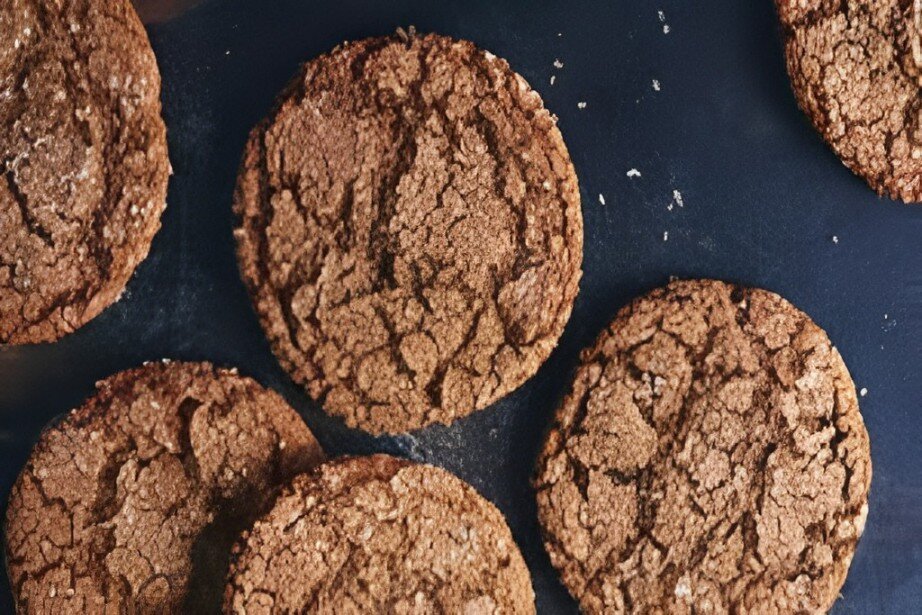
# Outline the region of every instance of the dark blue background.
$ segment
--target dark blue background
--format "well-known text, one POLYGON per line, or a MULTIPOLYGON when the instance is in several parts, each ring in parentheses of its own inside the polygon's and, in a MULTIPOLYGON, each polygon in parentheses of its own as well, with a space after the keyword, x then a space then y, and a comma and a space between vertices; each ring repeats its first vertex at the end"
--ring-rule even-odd
MULTIPOLYGON (((569 380, 579 353, 629 299, 677 276, 722 278, 776 291, 810 314, 839 347, 859 387, 869 389, 860 405, 871 436, 874 469, 869 520, 835 613, 913 613, 922 605, 922 209, 879 198, 839 163, 796 108, 785 73, 777 24, 770 0, 689 2, 395 1, 213 0, 171 22, 150 27, 163 75, 165 110, 174 169, 163 227, 121 302, 75 334, 54 345, 0 351, 0 496, 3 500, 43 425, 89 396, 96 380, 153 358, 206 359, 235 367, 283 393, 303 415, 329 453, 386 451, 442 465, 466 479, 503 510, 531 568, 540 612, 575 611, 541 547, 529 477, 544 429, 569 380), (585 223, 585 272, 574 314, 557 350, 536 377, 507 399, 449 428, 435 427, 410 436, 374 440, 325 417, 277 365, 265 341, 237 273, 231 233, 230 200, 240 153, 249 128, 268 111, 274 97, 302 62, 345 40, 383 34, 408 25, 472 40, 505 59, 536 88, 556 115, 580 177, 585 223), (668 211, 674 188, 681 191, 686 206, 668 211), (665 35, 656 10, 662 9, 671 31, 665 35), (642 172, 639 179, 625 176, 632 167, 642 172)), ((12 608, 5 576, 1 575, 0 610, 12 608)))

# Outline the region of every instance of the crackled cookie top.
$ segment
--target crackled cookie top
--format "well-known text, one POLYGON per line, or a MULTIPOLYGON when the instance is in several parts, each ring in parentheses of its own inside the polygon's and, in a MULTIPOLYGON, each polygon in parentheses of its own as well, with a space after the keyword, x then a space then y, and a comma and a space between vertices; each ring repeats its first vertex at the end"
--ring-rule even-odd
POLYGON ((241 269, 270 342, 283 365, 331 413, 374 433, 412 430, 435 422, 449 423, 500 398, 530 377, 552 350, 568 318, 578 285, 582 255, 582 225, 577 180, 559 131, 540 98, 508 64, 468 42, 430 35, 377 38, 346 44, 306 65, 281 99, 276 110, 252 132, 243 161, 234 203, 240 221, 236 232, 241 269))
POLYGON ((27 613, 68 612, 209 612, 219 608, 228 558, 234 540, 267 506, 279 483, 320 463, 322 451, 303 421, 278 395, 239 375, 204 364, 156 363, 118 374, 100 383, 96 395, 42 435, 11 493, 6 526, 8 569, 18 612, 27 613))
POLYGON ((299 476, 282 492, 271 511, 259 520, 236 547, 225 595, 225 612, 243 613, 296 612, 329 613, 534 613, 534 597, 529 573, 500 512, 465 482, 438 468, 379 455, 369 457, 343 458, 324 464, 313 473, 299 476))
POLYGON ((867 180, 878 193, 911 202, 922 201, 922 43, 922 3, 917 0, 850 0, 833 2, 828 0, 775 0, 786 36, 786 53, 788 69, 799 104, 823 136, 850 169, 867 180))
POLYGON ((535 482, 546 547, 564 582, 586 612, 763 613, 826 612, 843 583, 865 520, 871 471, 869 444, 853 385, 843 361, 821 328, 776 294, 712 281, 683 281, 655 291, 624 308, 593 349, 585 352, 571 391, 562 403, 539 460, 535 482))
POLYGON ((146 35, 128 0, 4 0, 0 5, 0 345, 52 341, 83 325, 118 298, 135 268, 147 254, 164 207, 169 169, 164 125, 160 115, 160 76, 146 35))

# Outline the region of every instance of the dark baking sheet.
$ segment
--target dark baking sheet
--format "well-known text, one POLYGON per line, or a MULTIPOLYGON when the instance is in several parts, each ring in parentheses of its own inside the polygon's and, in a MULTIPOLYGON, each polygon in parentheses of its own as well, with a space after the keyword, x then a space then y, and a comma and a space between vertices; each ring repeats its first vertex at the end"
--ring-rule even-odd
MULTIPOLYGON (((83 329, 57 344, 0 351, 0 495, 5 503, 10 486, 44 424, 79 403, 92 391, 94 381, 152 358, 203 359, 234 366, 286 395, 331 454, 385 451, 445 466, 470 482, 503 510, 530 566, 541 613, 575 611, 541 547, 529 477, 544 428, 566 388, 579 353, 629 299, 667 281, 670 275, 717 277, 775 290, 811 315, 838 345, 859 387, 869 390, 860 403, 871 437, 874 467, 869 520, 835 613, 915 613, 922 606, 922 209, 880 199, 839 163, 796 108, 787 80, 771 1, 710 0, 706 5, 672 0, 657 2, 413 1, 212 0, 174 19, 149 27, 160 64, 174 175, 163 227, 121 301, 83 329), (450 428, 435 427, 409 436, 373 439, 329 419, 287 378, 269 351, 236 271, 229 202, 245 135, 301 63, 341 41, 386 33, 408 25, 472 40, 504 58, 536 87, 559 120, 579 175, 585 222, 585 273, 574 313, 557 350, 537 376, 508 398, 450 428), (675 189, 681 192, 685 206, 668 209, 675 189), (642 177, 626 177, 634 167, 642 177)), ((0 610, 12 609, 5 574, 1 575, 0 610)))

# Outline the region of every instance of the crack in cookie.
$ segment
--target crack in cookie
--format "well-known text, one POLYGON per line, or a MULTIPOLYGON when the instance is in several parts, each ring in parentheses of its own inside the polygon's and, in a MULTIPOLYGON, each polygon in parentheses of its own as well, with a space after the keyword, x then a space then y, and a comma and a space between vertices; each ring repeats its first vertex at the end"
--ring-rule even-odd
POLYGON ((922 57, 920 38, 920 0, 835 0, 775 0, 784 31, 787 66, 798 104, 846 166, 863 178, 880 194, 908 202, 922 202, 922 100, 920 96, 922 57))
POLYGON ((776 294, 713 281, 682 281, 657 290, 625 307, 593 348, 585 351, 571 391, 560 407, 540 457, 534 482, 545 546, 564 583, 586 612, 818 612, 830 608, 844 580, 865 520, 871 469, 868 437, 859 412, 854 385, 841 358, 822 331, 809 318, 776 294))
POLYGON ((235 196, 239 263, 262 324, 280 362, 328 412, 373 433, 407 431, 435 423, 449 423, 499 399, 529 378, 552 350, 570 314, 578 286, 582 256, 582 222, 576 176, 555 121, 543 107, 540 97, 503 61, 465 42, 433 35, 423 37, 404 35, 348 43, 305 65, 269 117, 252 132, 244 157, 235 196))
POLYGON ((96 395, 43 433, 12 490, 6 520, 6 541, 8 569, 18 612, 159 612, 216 610, 220 604, 226 565, 233 540, 270 504, 277 485, 321 462, 324 453, 297 414, 276 394, 231 371, 217 369, 208 364, 158 363, 120 373, 100 383, 96 395))

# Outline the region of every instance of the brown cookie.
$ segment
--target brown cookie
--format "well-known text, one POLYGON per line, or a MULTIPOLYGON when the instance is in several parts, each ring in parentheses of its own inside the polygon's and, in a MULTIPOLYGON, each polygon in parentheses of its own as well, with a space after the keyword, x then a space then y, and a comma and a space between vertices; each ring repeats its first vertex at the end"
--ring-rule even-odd
POLYGON ((100 383, 96 395, 42 435, 13 489, 7 513, 6 530, 8 571, 19 613, 72 612, 209 612, 219 608, 230 548, 243 529, 268 508, 277 485, 321 462, 324 454, 308 428, 280 396, 239 375, 201 363, 157 363, 117 374, 100 383))
POLYGON ((170 169, 159 97, 161 79, 145 32, 128 0, 75 0, 64 3, 45 0, 4 0, 0 5, 0 344, 20 344, 52 341, 80 327, 118 299, 138 263, 146 256, 163 212, 170 169))
POLYGON ((298 476, 279 496, 273 509, 255 524, 235 548, 225 595, 225 613, 309 612, 318 613, 535 613, 534 596, 528 571, 501 513, 467 484, 442 469, 382 455, 341 459, 322 464, 314 473, 298 476))
POLYGON ((842 585, 865 522, 871 473, 869 443, 849 372, 824 332, 800 311, 774 293, 707 280, 674 282, 624 307, 593 349, 585 351, 570 394, 564 400, 540 456, 535 482, 546 548, 563 581, 585 612, 764 613, 823 612, 832 605, 842 585))
POLYGON ((917 0, 775 0, 784 31, 787 66, 798 103, 846 166, 863 178, 880 194, 908 202, 922 202, 922 43, 922 3, 917 0))
POLYGON ((420 36, 404 35, 351 42, 306 64, 281 98, 276 110, 250 134, 235 195, 239 263, 263 326, 280 362, 330 413, 372 433, 399 432, 452 421, 493 403, 532 376, 554 347, 569 317, 581 274, 582 226, 577 178, 554 118, 544 109, 539 95, 503 61, 467 42, 434 35, 420 36))

